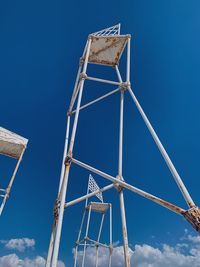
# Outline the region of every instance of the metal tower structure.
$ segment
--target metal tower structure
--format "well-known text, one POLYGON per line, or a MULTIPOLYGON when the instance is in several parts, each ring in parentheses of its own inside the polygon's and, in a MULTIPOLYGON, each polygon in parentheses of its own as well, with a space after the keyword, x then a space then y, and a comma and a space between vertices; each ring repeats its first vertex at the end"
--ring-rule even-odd
POLYGON ((112 245, 112 204, 110 203, 106 203, 104 202, 102 192, 101 192, 99 187, 94 179, 90 173, 88 183, 87 194, 96 192, 96 191, 100 192, 95 195, 98 199, 98 203, 97 201, 88 203, 88 197, 85 202, 85 206, 81 223, 75 248, 74 257, 74 267, 77 267, 78 252, 78 248, 82 246, 83 246, 83 256, 81 266, 83 267, 87 266, 85 263, 86 251, 87 247, 96 247, 95 267, 99 267, 98 261, 99 247, 105 247, 108 249, 109 253, 108 267, 111 267, 112 245), (99 213, 101 216, 101 220, 98 233, 97 240, 92 240, 94 239, 89 238, 89 229, 91 218, 92 212, 95 213, 99 213), (110 224, 109 231, 109 245, 104 244, 100 242, 104 220, 106 214, 109 209, 109 226, 110 224), (82 239, 81 239, 83 231, 84 221, 85 223, 86 215, 87 217, 87 221, 84 238, 82 239))
POLYGON ((87 41, 82 57, 80 59, 80 63, 71 100, 68 111, 66 135, 63 158, 60 179, 58 194, 54 210, 54 220, 47 258, 46 267, 56 267, 57 263, 63 218, 65 208, 75 204, 97 194, 113 187, 117 189, 119 196, 123 239, 125 267, 130 267, 130 258, 128 246, 128 237, 124 201, 124 189, 127 189, 148 199, 180 215, 184 216, 189 223, 200 233, 200 209, 196 206, 182 180, 170 158, 135 95, 131 87, 130 78, 130 55, 131 35, 122 35, 120 32, 120 24, 114 26, 89 35, 87 41), (142 190, 128 183, 124 180, 122 171, 123 141, 124 93, 129 94, 133 101, 150 133, 170 171, 188 206, 188 209, 183 209, 160 198, 142 190), (120 115, 119 122, 120 126, 119 135, 119 149, 118 172, 117 177, 112 176, 89 165, 79 160, 75 159, 73 152, 74 145, 78 121, 80 111, 95 103, 104 99, 115 93, 119 93, 120 97, 120 115), (111 184, 103 188, 74 200, 67 203, 65 202, 70 169, 72 164, 77 165, 88 170, 93 173, 95 173, 111 182, 111 184), (115 86, 115 89, 104 95, 86 104, 81 105, 83 90, 86 81, 94 81, 115 86), (87 72, 88 63, 93 64, 105 65, 109 67, 114 67, 119 80, 113 81, 89 76, 87 72), (120 57, 126 52, 126 79, 122 80, 119 68, 120 57), (71 134, 70 131, 70 120, 73 115, 74 119, 71 134), (74 107, 76 101, 76 109, 74 107))
POLYGON ((0 188, 2 201, 0 205, 0 216, 2 213, 7 200, 9 197, 10 191, 12 186, 19 167, 28 142, 28 139, 16 134, 1 127, 0 128, 0 154, 14 158, 17 160, 15 168, 6 189, 0 188))

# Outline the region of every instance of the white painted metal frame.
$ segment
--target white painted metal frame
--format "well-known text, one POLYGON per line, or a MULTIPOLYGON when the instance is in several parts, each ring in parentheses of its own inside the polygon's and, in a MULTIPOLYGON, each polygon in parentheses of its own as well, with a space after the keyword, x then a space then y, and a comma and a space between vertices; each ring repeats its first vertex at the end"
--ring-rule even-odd
POLYGON ((9 198, 10 192, 16 176, 18 170, 22 160, 28 141, 29 140, 25 138, 7 130, 1 127, 0 128, 1 133, 0 139, 2 147, 0 147, 0 154, 11 157, 15 158, 17 161, 13 172, 6 189, 0 188, 0 192, 2 192, 0 196, 2 199, 2 201, 0 205, 0 215, 1 215, 3 211, 8 198, 9 198), (8 148, 8 150, 6 150, 6 145, 8 148), (15 147, 19 146, 18 147, 18 148, 15 147))
MULTIPOLYGON (((130 267, 130 258, 128 246, 128 237, 125 212, 124 197, 124 189, 127 189, 148 199, 178 214, 183 215, 194 228, 198 231, 200 231, 200 213, 199 209, 195 204, 176 169, 142 108, 131 88, 130 79, 130 46, 131 36, 127 35, 126 47, 127 51, 126 70, 126 81, 122 80, 119 69, 117 64, 114 67, 119 81, 113 81, 87 76, 87 68, 92 38, 98 36, 101 38, 101 36, 114 36, 120 35, 120 25, 116 25, 112 27, 93 34, 89 35, 83 55, 80 61, 80 64, 68 113, 68 119, 62 166, 58 196, 55 206, 55 212, 53 228, 50 242, 46 267, 56 267, 57 263, 60 239, 64 210, 67 207, 89 198, 97 193, 110 189, 114 186, 117 190, 119 194, 122 228, 122 233, 124 245, 124 253, 125 267, 130 267), (128 92, 129 93, 155 142, 169 169, 183 196, 189 208, 188 210, 183 209, 166 201, 125 182, 122 171, 123 153, 123 134, 124 100, 124 94, 128 92), (73 149, 80 110, 84 109, 89 106, 101 100, 106 99, 106 97, 118 92, 120 92, 120 113, 119 146, 118 174, 116 178, 78 160, 73 157, 73 149), (86 169, 112 182, 112 184, 81 197, 65 204, 69 172, 72 163, 86 169), (118 88, 103 96, 81 106, 81 102, 84 84, 86 80, 108 84, 117 85, 118 88), (70 141, 68 146, 70 122, 70 118, 74 113, 75 115, 70 141), (77 107, 73 110, 75 102, 77 102, 77 107)), ((85 217, 85 213, 83 214, 83 221, 85 217)))

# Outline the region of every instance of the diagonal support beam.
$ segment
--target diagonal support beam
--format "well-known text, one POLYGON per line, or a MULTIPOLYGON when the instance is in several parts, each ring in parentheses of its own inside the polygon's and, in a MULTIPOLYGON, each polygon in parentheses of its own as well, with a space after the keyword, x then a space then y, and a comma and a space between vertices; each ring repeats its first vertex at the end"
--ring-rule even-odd
POLYGON ((91 166, 77 160, 73 158, 72 160, 72 164, 73 163, 88 170, 101 176, 102 177, 107 179, 111 181, 117 186, 119 185, 133 192, 150 200, 172 211, 178 214, 182 215, 187 211, 181 208, 162 199, 155 196, 129 184, 106 173, 92 167, 91 166))
POLYGON ((66 203, 65 204, 65 208, 67 208, 68 207, 76 204, 93 196, 97 195, 99 193, 103 192, 112 188, 113 188, 114 185, 112 184, 109 185, 104 187, 91 193, 85 195, 81 197, 66 203))
MULTIPOLYGON (((81 110, 97 102, 98 102, 103 99, 121 90, 119 89, 121 88, 118 88, 114 90, 106 94, 105 94, 102 96, 92 101, 91 101, 84 105, 80 107, 80 111, 81 110)), ((76 109, 72 111, 72 114, 76 112, 76 109)))
POLYGON ((128 90, 135 104, 145 123, 157 146, 166 163, 176 182, 186 202, 190 208, 192 208, 196 206, 191 197, 181 178, 171 160, 165 149, 162 144, 160 140, 152 126, 146 115, 137 99, 130 86, 128 86, 128 90))

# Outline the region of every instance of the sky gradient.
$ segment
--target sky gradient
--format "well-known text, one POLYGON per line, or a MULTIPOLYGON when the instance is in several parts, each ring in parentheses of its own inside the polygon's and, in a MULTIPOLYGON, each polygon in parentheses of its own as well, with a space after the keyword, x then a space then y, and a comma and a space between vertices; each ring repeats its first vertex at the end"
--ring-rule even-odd
MULTIPOLYGON (((91 1, 14 1, 0 2, 0 88, 1 92, 0 125, 29 139, 29 143, 4 212, 0 219, 1 240, 27 238, 35 240, 35 249, 28 249, 26 256, 31 258, 37 255, 46 258, 48 245, 52 224, 52 211, 58 188, 65 133, 67 111, 79 62, 88 34, 120 22, 122 34, 132 34, 131 49, 131 82, 135 93, 185 183, 195 202, 199 204, 199 175, 200 125, 199 120, 200 74, 200 38, 199 1, 176 0, 162 1, 157 0, 147 1, 101 1, 97 2, 91 1)), ((184 201, 178 189, 131 99, 127 94, 125 99, 123 175, 126 181, 140 188, 186 208, 184 201)), ((114 95, 108 99, 81 112, 74 150, 74 157, 114 176, 117 176, 119 114, 119 95, 114 95)), ((130 246, 147 244, 160 249, 165 242, 174 248, 187 227, 191 236, 196 235, 191 227, 179 216, 130 192, 125 191, 128 230, 130 246)), ((59 258, 70 266, 72 259, 72 251, 77 235, 83 209, 83 203, 74 208, 69 208, 65 213, 59 258)), ((68 200, 78 197, 86 192, 88 176, 88 172, 76 167, 72 167, 69 183, 68 200)), ((105 200, 113 203, 113 240, 122 243, 118 195, 113 189, 112 193, 105 193, 105 200)), ((83 103, 115 88, 106 85, 88 82, 84 90, 83 103)), ((116 79, 114 71, 106 68, 99 68, 90 66, 88 70, 91 74, 108 79, 116 79)), ((0 177, 2 185, 14 161, 5 159, 0 159, 1 169, 0 177)), ((107 183, 102 178, 93 175, 101 187, 107 183)), ((9 254, 2 242, 1 256, 9 254)), ((20 251, 19 257, 26 257, 20 251)))

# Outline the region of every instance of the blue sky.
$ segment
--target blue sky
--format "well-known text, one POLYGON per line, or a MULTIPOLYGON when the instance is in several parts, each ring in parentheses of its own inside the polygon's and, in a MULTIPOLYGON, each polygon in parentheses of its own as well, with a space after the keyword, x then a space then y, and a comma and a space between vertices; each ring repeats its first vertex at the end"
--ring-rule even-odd
MULTIPOLYGON (((0 83, 1 93, 0 120, 1 126, 20 134, 29 139, 28 147, 12 190, 11 195, 0 221, 2 241, 26 237, 35 240, 34 250, 28 250, 26 256, 32 257, 39 255, 45 258, 47 251, 52 222, 52 210, 57 192, 62 156, 66 123, 66 115, 81 54, 88 34, 120 22, 122 26, 122 33, 132 34, 131 53, 131 80, 135 93, 163 143, 195 201, 198 205, 199 197, 199 154, 200 144, 199 140, 200 128, 199 120, 200 52, 200 38, 199 1, 155 1, 81 1, 38 1, 30 2, 22 0, 0 2, 0 83)), ((185 203, 135 107, 127 93, 125 100, 124 153, 124 178, 130 183, 184 207, 185 203)), ((119 112, 119 96, 115 95, 103 102, 82 112, 80 118, 74 152, 75 157, 112 175, 117 175, 119 112)), ((159 246, 164 243, 175 246, 187 227, 193 236, 195 234, 188 224, 180 217, 132 193, 125 191, 128 231, 131 246, 147 244, 153 247, 159 246)), ((59 257, 65 262, 72 262, 72 250, 80 223, 83 206, 79 203, 78 207, 66 209, 59 257)), ((73 166, 70 178, 68 200, 85 193, 89 173, 73 166)), ((119 206, 117 194, 114 190, 111 194, 105 194, 105 200, 113 202, 113 238, 121 244, 119 206)), ((113 87, 87 83, 84 91, 83 102, 109 91, 113 87)), ((99 77, 114 78, 113 70, 99 69, 90 67, 89 71, 99 77)), ((1 160, 2 171, 0 177, 4 183, 5 176, 14 162, 1 160)), ((106 182, 101 178, 93 175, 102 187, 106 182)), ((2 256, 10 253, 5 248, 0 251, 2 256)))

